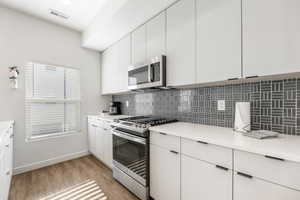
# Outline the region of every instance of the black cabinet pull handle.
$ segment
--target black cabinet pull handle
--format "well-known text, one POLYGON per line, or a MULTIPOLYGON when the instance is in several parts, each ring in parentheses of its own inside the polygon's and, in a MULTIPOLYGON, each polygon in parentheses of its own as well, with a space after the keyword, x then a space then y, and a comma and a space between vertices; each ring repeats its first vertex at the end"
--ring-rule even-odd
POLYGON ((218 165, 216 165, 216 168, 227 171, 230 170, 228 168, 218 165))
POLYGON ((176 151, 170 150, 171 153, 178 154, 178 152, 176 151))
POLYGON ((246 79, 256 78, 260 77, 256 75, 253 76, 247 76, 246 79))
POLYGON ((203 144, 209 144, 207 142, 199 141, 197 141, 198 143, 203 144))
POLYGON ((265 155, 265 157, 271 159, 281 161, 286 161, 284 159, 276 157, 265 155))
POLYGON ((254 177, 252 176, 251 175, 240 172, 237 172, 238 175, 251 179, 254 177))
POLYGON ((163 135, 167 135, 168 134, 159 132, 159 134, 163 135))
POLYGON ((228 81, 238 80, 240 78, 229 78, 228 81))

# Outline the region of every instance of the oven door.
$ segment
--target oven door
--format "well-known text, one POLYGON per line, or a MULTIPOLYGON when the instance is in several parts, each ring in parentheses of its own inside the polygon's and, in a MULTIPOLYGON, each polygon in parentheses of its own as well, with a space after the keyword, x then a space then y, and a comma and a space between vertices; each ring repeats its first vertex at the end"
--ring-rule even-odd
POLYGON ((113 128, 113 162, 114 166, 118 168, 137 181, 142 185, 147 186, 148 166, 148 145, 146 139, 123 132, 113 128))

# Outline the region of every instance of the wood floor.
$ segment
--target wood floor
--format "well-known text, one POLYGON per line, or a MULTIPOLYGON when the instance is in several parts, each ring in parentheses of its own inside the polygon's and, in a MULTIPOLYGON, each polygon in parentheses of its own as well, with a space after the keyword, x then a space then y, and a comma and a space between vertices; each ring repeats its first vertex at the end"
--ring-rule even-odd
POLYGON ((9 200, 38 200, 41 198, 63 190, 67 188, 83 182, 89 179, 91 180, 95 180, 99 185, 108 198, 108 200, 139 200, 134 195, 129 192, 121 185, 112 178, 112 171, 106 167, 92 156, 87 156, 81 158, 65 162, 51 166, 14 176, 12 182, 9 200))

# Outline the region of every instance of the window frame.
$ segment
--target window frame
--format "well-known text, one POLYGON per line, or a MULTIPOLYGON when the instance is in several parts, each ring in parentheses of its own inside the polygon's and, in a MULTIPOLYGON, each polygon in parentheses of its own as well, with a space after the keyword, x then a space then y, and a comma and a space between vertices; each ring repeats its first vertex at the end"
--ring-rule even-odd
POLYGON ((69 136, 81 133, 82 131, 81 120, 82 122, 81 109, 81 72, 79 68, 65 66, 59 65, 41 63, 33 62, 29 62, 25 67, 25 124, 25 142, 31 142, 44 140, 56 138, 69 136), (77 107, 76 110, 77 111, 76 118, 77 123, 78 121, 78 126, 76 130, 65 131, 66 123, 66 106, 64 106, 64 131, 55 133, 42 134, 38 135, 33 135, 32 128, 28 128, 32 126, 30 119, 28 119, 30 113, 27 109, 28 104, 33 103, 62 103, 65 105, 68 103, 75 103, 77 107), (38 98, 34 97, 34 77, 33 73, 35 65, 43 65, 60 68, 64 68, 64 98, 42 97, 38 98), (66 98, 66 69, 70 69, 77 70, 79 74, 79 81, 78 85, 79 89, 79 98, 66 98), (28 77, 29 67, 32 73, 30 78, 32 82, 27 81, 28 77), (29 87, 28 83, 31 85, 29 87), (30 93, 29 95, 26 93, 30 93))

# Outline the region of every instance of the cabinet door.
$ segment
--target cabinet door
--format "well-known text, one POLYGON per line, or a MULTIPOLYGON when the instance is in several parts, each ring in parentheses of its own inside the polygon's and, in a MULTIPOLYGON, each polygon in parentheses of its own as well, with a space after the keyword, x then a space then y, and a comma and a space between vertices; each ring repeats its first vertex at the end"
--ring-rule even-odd
POLYGON ((88 137, 89 147, 89 151, 94 155, 96 155, 96 130, 97 126, 95 124, 89 123, 88 126, 88 137))
POLYGON ((112 147, 113 149, 112 138, 112 134, 110 129, 105 129, 105 146, 104 144, 105 148, 104 150, 105 158, 105 163, 108 167, 112 168, 113 162, 113 154, 112 147))
POLYGON ((3 189, 4 187, 3 193, 4 199, 8 199, 10 185, 11 171, 11 151, 10 149, 12 148, 10 140, 10 136, 9 132, 6 132, 4 135, 4 147, 3 154, 4 160, 3 158, 4 163, 3 167, 4 171, 4 179, 3 177, 4 182, 3 189))
POLYGON ((166 39, 166 14, 164 11, 147 23, 147 60, 150 61, 154 58, 161 55, 165 55, 166 39))
POLYGON ((181 160, 182 160, 181 165, 181 190, 182 188, 181 195, 181 200, 193 200, 197 199, 218 200, 232 200, 232 171, 216 167, 216 165, 211 164, 198 160, 182 155, 181 160))
POLYGON ((105 133, 106 135, 104 128, 100 126, 96 129, 96 157, 100 160, 105 163, 105 133))
POLYGON ((117 45, 113 45, 104 52, 102 58, 102 94, 111 94, 116 92, 116 88, 118 88, 118 81, 119 81, 116 75, 117 74, 118 66, 118 50, 117 45))
POLYGON ((150 145, 150 195, 156 200, 180 200, 180 155, 173 153, 167 149, 161 148, 155 145, 150 145))
POLYGON ((119 93, 128 91, 128 67, 130 67, 131 63, 131 39, 129 34, 128 36, 124 38, 117 43, 118 53, 118 63, 116 72, 112 75, 116 76, 116 81, 115 79, 116 87, 113 91, 119 93))
POLYGON ((136 29, 132 34, 132 64, 135 65, 142 65, 146 63, 147 62, 146 49, 146 25, 144 25, 136 29))
POLYGON ((266 75, 279 74, 293 72, 300 72, 300 58, 298 54, 300 50, 300 38, 299 34, 300 30, 300 25, 299 21, 300 15, 299 8, 300 10, 300 1, 296 0, 243 0, 243 48, 244 70, 245 76, 250 76, 257 75, 261 76, 266 75))
POLYGON ((113 57, 113 48, 110 47, 110 48, 103 52, 102 57, 102 65, 101 76, 101 80, 102 86, 101 84, 102 90, 102 94, 109 94, 112 92, 113 86, 112 82, 110 81, 114 78, 112 77, 113 71, 114 62, 113 57))
POLYGON ((196 67, 195 62, 196 58, 195 54, 196 46, 196 34, 195 11, 195 0, 181 0, 175 4, 167 10, 167 75, 167 86, 179 86, 192 84, 196 83, 196 67))
POLYGON ((300 198, 300 192, 295 190, 294 190, 278 185, 268 182, 263 181, 263 180, 252 177, 246 177, 239 175, 235 174, 234 177, 234 199, 241 200, 264 200, 268 199, 273 200, 299 200, 300 198))
POLYGON ((197 8, 197 82, 202 83, 218 81, 222 81, 233 78, 241 78, 241 0, 196 0, 197 8))
MULTIPOLYGON (((0 150, 0 186, 3 186, 1 187, 0 188, 0 199, 5 199, 4 196, 5 189, 6 188, 2 187, 6 185, 5 178, 4 162, 3 150, 1 149, 0 150)), ((0 146, 2 148, 3 146, 0 146)), ((0 144, 1 145, 1 142, 0 144)))

